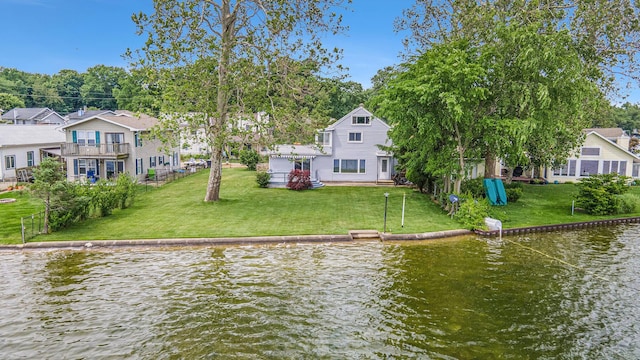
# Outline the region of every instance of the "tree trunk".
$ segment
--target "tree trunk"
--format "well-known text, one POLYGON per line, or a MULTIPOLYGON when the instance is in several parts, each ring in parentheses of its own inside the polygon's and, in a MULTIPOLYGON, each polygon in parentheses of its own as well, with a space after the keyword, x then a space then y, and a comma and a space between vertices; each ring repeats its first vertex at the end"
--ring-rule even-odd
POLYGON ((207 202, 212 201, 216 201, 220 200, 220 188, 222 176, 222 152, 221 148, 215 147, 212 148, 211 161, 211 165, 206 194, 204 201, 207 202))
POLYGON ((207 189, 204 201, 207 202, 220 200, 220 190, 222 175, 222 152, 223 148, 226 143, 226 128, 228 117, 229 81, 228 76, 228 72, 234 32, 235 16, 231 14, 230 4, 229 0, 223 0, 221 8, 222 25, 221 52, 218 67, 218 82, 216 103, 217 109, 217 116, 209 119, 211 146, 211 166, 207 189))
POLYGON ((496 176, 495 171, 496 163, 496 159, 494 154, 489 150, 485 153, 485 169, 484 178, 495 178, 496 176))
POLYGON ((43 231, 44 235, 49 233, 49 228, 50 208, 50 195, 47 195, 46 199, 45 200, 44 222, 43 223, 43 231))

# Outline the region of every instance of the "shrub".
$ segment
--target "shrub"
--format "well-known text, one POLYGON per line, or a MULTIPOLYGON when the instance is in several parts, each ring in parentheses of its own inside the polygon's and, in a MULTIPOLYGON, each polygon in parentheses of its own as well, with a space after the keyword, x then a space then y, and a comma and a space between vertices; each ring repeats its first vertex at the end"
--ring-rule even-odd
POLYGON ((461 193, 470 193, 474 198, 479 199, 485 197, 485 192, 483 184, 483 178, 477 178, 473 179, 468 179, 463 181, 461 185, 461 193))
POLYGON ((312 187, 310 176, 310 172, 305 170, 306 171, 294 169, 289 173, 288 178, 288 182, 286 187, 292 190, 306 190, 312 187))
POLYGON ((638 208, 640 203, 640 198, 633 194, 624 193, 626 194, 616 195, 618 201, 618 205, 617 214, 628 214, 636 212, 638 208))
POLYGON ((254 171, 256 170, 256 167, 260 160, 260 155, 254 150, 241 150, 240 153, 240 163, 244 165, 246 165, 249 170, 254 171))
POLYGON ((119 174, 116 181, 115 195, 117 198, 117 204, 118 208, 122 209, 126 208, 132 205, 136 194, 136 185, 137 183, 135 178, 127 174, 119 174))
POLYGON ((454 216, 456 220, 460 222, 466 229, 473 230, 485 229, 486 227, 484 220, 489 214, 490 205, 487 199, 482 199, 476 200, 469 191, 460 200, 460 204, 458 209, 454 216))
POLYGON ((621 198, 615 195, 620 195, 628 190, 628 186, 626 185, 627 177, 614 174, 608 174, 592 175, 583 179, 577 184, 578 188, 577 202, 578 206, 582 208, 588 213, 594 215, 608 215, 616 213, 621 210, 621 198))
POLYGON ((504 184, 508 202, 517 202, 520 197, 522 196, 523 192, 523 187, 522 183, 518 182, 512 182, 509 184, 504 184))
POLYGON ((260 188, 266 188, 268 187, 271 176, 271 174, 265 171, 258 171, 256 174, 256 181, 258 184, 260 188))

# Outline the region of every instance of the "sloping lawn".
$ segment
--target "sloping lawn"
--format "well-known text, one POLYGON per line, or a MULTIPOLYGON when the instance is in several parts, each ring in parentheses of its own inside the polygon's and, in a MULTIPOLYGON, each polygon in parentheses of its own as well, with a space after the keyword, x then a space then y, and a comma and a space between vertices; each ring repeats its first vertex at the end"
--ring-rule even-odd
POLYGON ((255 181, 255 173, 242 168, 224 169, 220 203, 203 203, 208 175, 208 171, 202 171, 156 189, 149 187, 138 196, 133 207, 120 211, 115 211, 111 216, 87 221, 70 228, 45 236, 36 237, 33 241, 120 239, 212 237, 233 237, 271 235, 345 234, 352 229, 370 229, 383 230, 385 192, 389 193, 387 220, 387 231, 409 233, 457 229, 460 225, 448 217, 425 195, 404 187, 326 187, 314 190, 298 192, 285 189, 263 189, 258 187, 255 181), (402 204, 403 194, 406 194, 405 227, 401 227, 402 204))
MULTIPOLYGON (((418 233, 462 228, 460 224, 448 217, 428 196, 403 187, 325 187, 320 189, 298 192, 282 189, 260 189, 255 182, 255 173, 242 168, 224 169, 220 203, 203 203, 209 171, 202 171, 158 188, 142 187, 133 207, 123 210, 116 210, 111 216, 90 220, 52 234, 38 236, 30 241, 171 238, 266 236, 277 235, 345 234, 350 230, 363 229, 383 230, 385 192, 389 192, 387 219, 387 230, 394 233, 418 233), (401 227, 403 195, 406 195, 405 226, 401 227)), ((571 216, 571 203, 577 190, 573 184, 550 185, 525 185, 523 195, 518 202, 492 208, 492 216, 501 219, 505 228, 565 223, 620 217, 620 216, 595 217, 577 211, 571 216)), ((0 204, 0 243, 20 243, 20 216, 27 216, 43 209, 38 200, 29 198, 27 194, 8 193, 0 196, 18 198, 17 202, 10 204, 0 204)), ((640 187, 633 187, 631 192, 640 196, 640 187)), ((623 216, 640 216, 639 212, 623 216)))

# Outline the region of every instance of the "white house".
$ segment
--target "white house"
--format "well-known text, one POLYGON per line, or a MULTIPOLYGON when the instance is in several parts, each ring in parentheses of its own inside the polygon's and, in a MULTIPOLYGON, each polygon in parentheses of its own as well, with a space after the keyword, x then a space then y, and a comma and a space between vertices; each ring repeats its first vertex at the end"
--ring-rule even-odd
POLYGON ((56 157, 60 155, 60 144, 65 138, 64 133, 54 126, 35 126, 13 125, 0 125, 0 157, 2 164, 0 167, 0 180, 5 181, 15 181, 18 177, 17 170, 30 167, 37 166, 46 157, 56 157))
POLYGON ((391 153, 380 148, 393 145, 387 134, 390 128, 388 124, 376 117, 361 105, 317 134, 315 144, 305 145, 277 145, 273 150, 269 151, 269 169, 272 186, 283 186, 287 181, 288 174, 294 169, 308 170, 313 180, 324 182, 377 182, 391 180, 395 163, 391 153))
POLYGON ((620 128, 593 128, 584 130, 586 134, 585 140, 582 146, 572 153, 563 167, 554 169, 550 168, 544 169, 544 176, 550 182, 565 182, 570 181, 575 182, 584 177, 595 174, 603 174, 614 173, 635 178, 639 177, 640 163, 640 158, 628 150, 629 144, 629 136, 620 128))

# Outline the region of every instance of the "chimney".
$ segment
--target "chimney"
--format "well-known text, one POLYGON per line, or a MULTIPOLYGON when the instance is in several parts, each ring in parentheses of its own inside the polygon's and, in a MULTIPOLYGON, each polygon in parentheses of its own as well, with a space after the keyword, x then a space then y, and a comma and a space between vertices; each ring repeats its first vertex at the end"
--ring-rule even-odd
POLYGON ((630 138, 624 131, 621 136, 619 136, 616 140, 616 142, 618 145, 626 150, 629 150, 630 140, 630 138))

